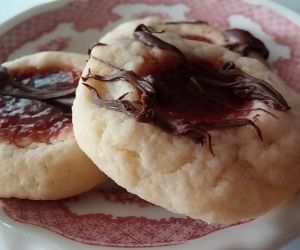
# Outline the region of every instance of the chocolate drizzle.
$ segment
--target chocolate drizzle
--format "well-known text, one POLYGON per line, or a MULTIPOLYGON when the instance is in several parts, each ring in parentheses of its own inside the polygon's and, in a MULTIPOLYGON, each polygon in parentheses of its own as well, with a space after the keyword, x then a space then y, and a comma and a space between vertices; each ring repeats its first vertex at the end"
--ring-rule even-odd
POLYGON ((117 73, 105 76, 95 75, 89 70, 88 74, 81 78, 85 81, 92 79, 109 83, 118 80, 123 80, 132 84, 140 91, 140 97, 138 101, 132 102, 124 99, 126 94, 115 100, 104 100, 93 86, 84 83, 93 93, 95 103, 99 106, 111 110, 122 112, 140 122, 153 124, 172 134, 187 136, 197 143, 203 143, 207 141, 212 152, 210 131, 212 130, 249 125, 254 128, 258 136, 262 139, 262 135, 260 129, 252 120, 245 118, 252 109, 253 100, 263 102, 268 106, 281 111, 286 111, 290 108, 282 96, 269 83, 246 74, 236 67, 233 62, 226 62, 221 67, 217 67, 208 62, 196 59, 188 61, 180 50, 174 46, 153 35, 153 30, 140 24, 134 32, 135 39, 148 46, 155 47, 178 54, 178 61, 176 65, 172 64, 172 68, 161 70, 158 65, 157 71, 149 74, 139 75, 133 71, 129 71, 118 68, 98 58, 100 62, 114 68, 117 73))
POLYGON ((89 57, 90 56, 92 51, 95 47, 102 46, 106 46, 108 45, 100 42, 95 42, 97 43, 94 43, 89 47, 88 52, 89 57))
POLYGON ((66 99, 73 99, 75 95, 76 85, 73 84, 73 81, 77 82, 80 75, 74 77, 74 72, 60 72, 52 73, 48 74, 48 79, 44 80, 38 73, 36 76, 31 76, 26 79, 19 79, 18 75, 15 76, 10 74, 6 67, 0 66, 0 96, 8 96, 20 98, 25 98, 33 100, 42 100, 55 105, 61 106, 65 109, 69 109, 73 102, 66 99), (55 81, 61 81, 65 84, 58 85, 52 83, 56 83, 55 81), (62 81, 72 81, 71 84, 66 84, 62 81), (35 82, 42 83, 42 86, 36 86, 35 82), (43 81, 47 83, 43 85, 43 81))
POLYGON ((22 147, 27 146, 29 142, 51 143, 52 139, 60 135, 62 129, 68 128, 72 125, 71 107, 74 98, 74 94, 79 78, 79 72, 71 69, 50 68, 44 69, 36 69, 32 68, 19 71, 12 71, 0 65, 0 138, 13 144, 18 147, 22 147))
POLYGON ((255 52, 259 54, 262 58, 267 59, 269 55, 269 51, 268 50, 262 41, 253 36, 250 32, 244 30, 238 29, 228 29, 223 32, 225 39, 227 43, 226 47, 243 55, 247 56, 251 52, 255 52))
POLYGON ((166 22, 163 24, 170 25, 185 24, 193 25, 202 24, 208 24, 208 22, 200 20, 195 20, 197 21, 174 21, 166 22))
POLYGON ((156 32, 158 31, 155 31, 151 28, 143 24, 141 24, 137 26, 133 34, 136 39, 137 40, 143 43, 148 46, 152 47, 156 47, 162 50, 167 50, 173 52, 178 55, 184 59, 185 57, 181 51, 176 47, 166 42, 151 34, 156 33, 162 33, 162 31, 156 32))
MULTIPOLYGON (((241 29, 229 29, 222 31, 226 42, 226 47, 229 49, 239 53, 247 57, 251 52, 255 52, 259 55, 264 59, 267 59, 269 55, 269 51, 268 50, 262 41, 255 37, 249 32, 241 29)), ((167 25, 186 24, 192 25, 203 24, 209 24, 204 21, 175 21, 173 22, 169 22, 163 23, 167 25)), ((198 39, 196 34, 191 35, 186 35, 182 37, 192 40, 198 40, 208 42, 212 42, 208 39, 200 35, 198 39)))

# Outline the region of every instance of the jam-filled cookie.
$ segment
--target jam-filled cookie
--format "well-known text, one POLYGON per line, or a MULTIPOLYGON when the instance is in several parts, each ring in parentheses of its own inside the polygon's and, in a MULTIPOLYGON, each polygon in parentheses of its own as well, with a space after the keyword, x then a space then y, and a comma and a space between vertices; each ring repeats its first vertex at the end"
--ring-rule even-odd
POLYGON ((75 90, 87 58, 83 55, 61 52, 42 52, 27 56, 2 64, 0 68, 0 160, 0 197, 12 197, 34 199, 58 199, 72 196, 91 189, 105 180, 105 176, 79 148, 73 134, 71 107, 74 97, 75 90))
POLYGON ((278 76, 273 73, 259 60, 243 56, 224 47, 204 42, 185 39, 173 32, 162 32, 146 25, 138 25, 133 32, 125 33, 110 40, 102 40, 91 49, 90 58, 86 66, 77 90, 73 108, 74 133, 80 147, 93 161, 99 168, 121 186, 144 199, 172 211, 209 222, 228 223, 254 218, 265 213, 274 207, 293 197, 300 187, 300 129, 299 96, 288 87, 278 76))

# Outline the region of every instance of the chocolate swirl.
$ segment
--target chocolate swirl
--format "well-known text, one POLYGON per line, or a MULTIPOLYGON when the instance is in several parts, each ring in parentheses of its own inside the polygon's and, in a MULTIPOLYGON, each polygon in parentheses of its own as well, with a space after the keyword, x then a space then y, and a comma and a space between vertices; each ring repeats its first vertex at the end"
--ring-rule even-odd
POLYGON ((93 43, 88 49, 88 55, 90 56, 92 51, 95 47, 102 46, 106 46, 108 45, 100 42, 95 42, 97 43, 93 43))
POLYGON ((206 21, 200 20, 192 21, 188 21, 184 20, 186 21, 173 21, 165 22, 164 24, 168 25, 172 25, 185 24, 193 25, 202 24, 208 24, 208 22, 206 21))
POLYGON ((77 73, 74 76, 74 72, 70 72, 60 71, 53 73, 54 72, 44 75, 40 75, 39 72, 25 79, 20 79, 17 73, 15 76, 9 72, 7 68, 0 66, 0 96, 8 96, 20 98, 24 98, 34 100, 45 101, 53 105, 57 105, 70 110, 75 94, 76 87, 73 83, 78 81, 79 77, 77 73), (67 84, 60 84, 63 86, 59 86, 60 81, 67 81, 67 84), (38 83, 43 86, 36 86, 36 83, 38 83))
POLYGON ((184 59, 185 58, 182 52, 176 47, 171 44, 165 42, 152 34, 155 33, 163 33, 152 30, 154 29, 143 24, 141 24, 137 26, 133 34, 136 39, 137 40, 143 43, 148 46, 152 47, 156 47, 162 50, 167 50, 173 52, 178 55, 184 59))
POLYGON ((243 55, 247 56, 251 52, 255 52, 261 56, 262 58, 267 59, 269 55, 269 51, 268 50, 262 41, 253 36, 250 32, 244 30, 238 29, 228 29, 223 32, 225 39, 227 43, 226 47, 243 55))
POLYGON ((260 129, 252 120, 245 118, 249 112, 254 110, 252 107, 253 101, 260 101, 272 108, 282 111, 286 111, 290 109, 283 96, 267 82, 249 75, 237 68, 233 62, 226 62, 221 67, 217 67, 206 61, 200 60, 188 61, 180 50, 174 46, 153 35, 152 29, 145 29, 144 25, 139 25, 134 32, 134 38, 147 46, 155 47, 179 54, 177 66, 166 70, 157 67, 157 72, 144 75, 139 75, 132 71, 128 71, 116 67, 99 59, 102 62, 118 71, 114 74, 105 76, 95 75, 89 70, 88 74, 82 78, 85 82, 91 78, 103 82, 113 82, 117 80, 123 80, 130 83, 140 90, 140 98, 136 103, 124 99, 126 94, 115 100, 104 100, 93 86, 84 83, 93 93, 95 103, 99 106, 111 110, 122 112, 140 122, 153 124, 172 134, 187 136, 197 143, 203 143, 207 141, 212 152, 210 130, 222 129, 249 125, 253 127, 258 135, 262 140, 262 135, 260 129))
MULTIPOLYGON (((262 58, 267 59, 269 55, 269 52, 265 45, 262 41, 255 37, 249 32, 245 30, 239 29, 228 29, 223 31, 223 35, 225 40, 227 44, 225 46, 229 49, 233 51, 237 52, 247 57, 251 52, 254 52, 261 56, 262 58)), ((209 24, 204 21, 175 21, 173 22, 167 22, 163 24, 169 25, 186 24, 192 25, 205 24, 209 24)), ((211 42, 209 39, 200 35, 198 39, 197 38, 197 34, 192 35, 188 35, 182 36, 192 40, 202 40, 202 41, 211 42)))

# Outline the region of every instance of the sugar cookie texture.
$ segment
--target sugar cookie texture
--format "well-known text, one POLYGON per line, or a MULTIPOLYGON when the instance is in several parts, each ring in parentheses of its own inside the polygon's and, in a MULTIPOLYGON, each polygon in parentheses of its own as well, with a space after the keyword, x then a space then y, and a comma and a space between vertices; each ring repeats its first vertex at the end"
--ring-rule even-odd
MULTIPOLYGON (((273 109, 256 100, 251 108, 256 109, 247 115, 261 129, 263 140, 259 139, 255 130, 250 126, 235 127, 210 131, 214 156, 209 150, 207 143, 198 144, 186 137, 173 135, 164 131, 159 127, 150 124, 138 122, 122 113, 101 108, 96 105, 91 91, 81 82, 78 87, 73 107, 73 117, 74 133, 80 147, 100 169, 122 187, 148 201, 174 212, 212 223, 232 223, 257 217, 293 197, 300 187, 300 108, 299 96, 294 92, 260 60, 243 56, 218 45, 184 39, 175 32, 167 30, 163 33, 154 33, 156 37, 179 48, 188 59, 193 58, 203 59, 212 63, 233 61, 237 67, 249 75, 267 81, 283 96, 291 108, 289 111, 284 112, 273 109), (259 109, 271 112, 273 116, 259 109)), ((119 72, 113 65, 122 69, 131 70, 140 75, 164 67, 175 59, 174 53, 155 47, 147 46, 134 38, 133 31, 139 22, 152 26, 151 21, 140 20, 134 23, 124 24, 99 40, 107 45, 94 47, 82 76, 87 76, 89 68, 93 74, 105 76, 119 72)), ((131 101, 139 99, 140 92, 128 82, 121 80, 109 82, 101 82, 90 79, 85 82, 96 89, 101 97, 108 100, 122 98, 131 101)))
MULTIPOLYGON (((6 140, 0 139, 0 197, 13 197, 31 199, 58 199, 72 196, 88 190, 103 182, 106 178, 104 174, 99 171, 92 162, 79 148, 73 134, 72 126, 62 130, 59 135, 51 140, 50 143, 43 143, 31 141, 26 141, 25 146, 20 147, 6 140)), ((68 68, 82 70, 85 64, 86 56, 74 53, 56 52, 43 52, 27 56, 2 64, 10 71, 23 71, 29 69, 38 69, 59 68, 63 69, 68 68)))

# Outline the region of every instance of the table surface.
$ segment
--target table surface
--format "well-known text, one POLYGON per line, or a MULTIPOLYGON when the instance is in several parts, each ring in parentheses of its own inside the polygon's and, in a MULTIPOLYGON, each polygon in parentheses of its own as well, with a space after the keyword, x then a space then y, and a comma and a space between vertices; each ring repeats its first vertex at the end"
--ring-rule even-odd
MULTIPOLYGON (((50 2, 55 0, 23 0, 25 1, 19 0, 0 0, 0 6, 2 6, 0 10, 0 24, 5 21, 26 10, 29 9, 34 6, 45 3, 50 2)), ((271 1, 279 3, 300 13, 300 1, 298 0, 273 0, 271 1)), ((300 238, 291 242, 283 248, 280 250, 296 250, 300 249, 300 238)), ((65 1, 63 0, 58 0, 61 1, 65 1)), ((265 0, 261 0, 262 2, 265 0)))

